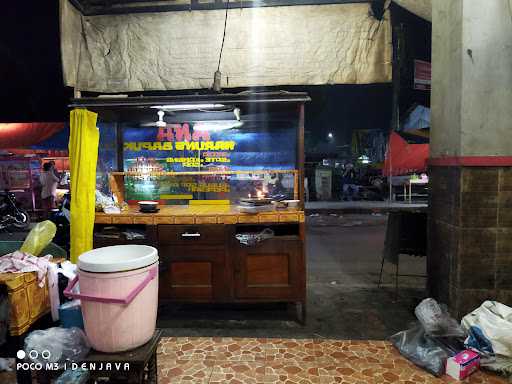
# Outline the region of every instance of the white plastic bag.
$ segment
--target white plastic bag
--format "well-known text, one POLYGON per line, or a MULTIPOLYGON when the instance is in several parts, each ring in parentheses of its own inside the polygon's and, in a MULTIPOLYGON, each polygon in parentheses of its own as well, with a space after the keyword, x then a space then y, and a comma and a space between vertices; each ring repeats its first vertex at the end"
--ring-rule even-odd
POLYGON ((492 352, 485 348, 485 352, 508 357, 512 357, 512 308, 495 301, 485 301, 481 306, 466 316, 462 320, 462 325, 468 332, 470 336, 466 342, 470 347, 481 350, 483 348, 473 344, 477 343, 480 345, 492 346, 492 352))
POLYGON ((51 313, 53 321, 59 320, 59 313, 58 311, 60 304, 58 281, 58 273, 62 274, 70 280, 73 280, 76 274, 76 265, 68 261, 61 263, 61 268, 56 264, 50 263, 48 269, 48 283, 49 295, 51 307, 51 313))

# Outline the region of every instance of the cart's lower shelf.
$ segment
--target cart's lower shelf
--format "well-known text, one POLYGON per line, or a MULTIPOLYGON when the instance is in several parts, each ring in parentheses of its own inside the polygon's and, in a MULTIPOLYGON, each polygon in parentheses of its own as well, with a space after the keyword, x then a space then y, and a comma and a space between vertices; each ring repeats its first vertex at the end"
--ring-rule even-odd
POLYGON ((270 212, 274 215, 265 214, 251 215, 238 214, 232 210, 219 213, 219 207, 174 207, 163 209, 152 217, 149 225, 140 221, 136 218, 149 216, 144 214, 125 215, 127 221, 113 221, 114 215, 97 214, 96 227, 97 234, 106 226, 119 226, 119 233, 132 230, 144 235, 145 239, 133 240, 95 237, 95 247, 117 244, 132 243, 150 244, 158 248, 160 260, 160 299, 185 302, 273 302, 277 301, 299 303, 304 310, 306 289, 306 275, 304 245, 304 212, 298 211, 270 212), (261 232, 264 228, 269 228, 275 233, 273 237, 252 245, 243 245, 236 238, 237 234, 261 232), (227 222, 218 218, 235 216, 237 221, 227 222), (173 224, 157 220, 170 217, 174 219, 173 224), (194 218, 188 223, 181 224, 184 216, 194 218), (215 217, 216 221, 207 221, 201 220, 209 216, 215 217), (110 217, 111 221, 97 219, 110 217))

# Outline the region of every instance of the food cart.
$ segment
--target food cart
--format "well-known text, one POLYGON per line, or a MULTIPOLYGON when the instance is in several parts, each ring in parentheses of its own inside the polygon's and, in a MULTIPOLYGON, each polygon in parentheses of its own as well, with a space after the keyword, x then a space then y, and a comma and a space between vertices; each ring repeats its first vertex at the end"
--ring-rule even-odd
POLYGON ((285 302, 297 304, 300 316, 304 320, 306 291, 304 189, 304 103, 310 100, 306 93, 252 93, 161 97, 97 98, 76 98, 70 106, 86 108, 97 113, 100 132, 99 160, 117 168, 96 179, 108 180, 108 188, 118 202, 127 202, 128 208, 119 213, 96 212, 94 236, 94 247, 122 244, 149 244, 159 249, 160 265, 160 300, 172 301, 218 303, 285 302), (240 201, 268 199, 295 200, 285 209, 271 204, 247 213, 240 201), (247 245, 239 240, 245 236, 253 236, 266 230, 265 240, 247 245), (160 203, 154 212, 141 212, 139 202, 147 200, 160 203))

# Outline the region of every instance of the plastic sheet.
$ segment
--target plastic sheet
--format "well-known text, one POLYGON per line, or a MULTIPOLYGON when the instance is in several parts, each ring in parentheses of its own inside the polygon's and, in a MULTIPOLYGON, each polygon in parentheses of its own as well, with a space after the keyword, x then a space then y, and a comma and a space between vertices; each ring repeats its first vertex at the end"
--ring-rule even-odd
POLYGON ((56 233, 56 227, 54 223, 48 220, 46 220, 35 225, 35 226, 29 233, 20 249, 20 251, 36 256, 39 256, 44 249, 48 246, 54 237, 56 233))
POLYGON ((440 304, 432 298, 426 298, 415 309, 415 314, 418 319, 429 336, 448 337, 458 337, 463 338, 467 335, 461 326, 455 319, 451 317, 447 310, 446 306, 440 304))
POLYGON ((44 330, 37 330, 30 333, 25 340, 25 351, 31 351, 33 350, 37 352, 37 356, 33 358, 28 354, 30 360, 35 363, 40 363, 44 365, 49 362, 62 364, 68 361, 78 361, 86 356, 90 350, 90 346, 84 332, 78 328, 66 328, 54 327, 44 330))
POLYGON ((394 346, 398 349, 403 356, 418 366, 426 370, 432 374, 438 377, 442 376, 445 372, 446 360, 460 351, 456 340, 453 345, 447 339, 441 340, 428 336, 421 324, 417 324, 412 328, 408 330, 399 332, 391 337, 390 340, 394 346))
POLYGON ((8 358, 0 358, 0 372, 5 371, 10 372, 14 371, 15 361, 14 359, 8 358))
POLYGON ((84 384, 88 382, 90 375, 89 371, 80 368, 76 370, 67 370, 60 376, 55 380, 54 384, 84 384))
POLYGON ((266 239, 269 239, 274 237, 274 230, 273 232, 270 228, 266 228, 259 233, 244 233, 238 234, 237 233, 236 238, 240 243, 241 244, 249 246, 253 246, 257 244, 266 239))

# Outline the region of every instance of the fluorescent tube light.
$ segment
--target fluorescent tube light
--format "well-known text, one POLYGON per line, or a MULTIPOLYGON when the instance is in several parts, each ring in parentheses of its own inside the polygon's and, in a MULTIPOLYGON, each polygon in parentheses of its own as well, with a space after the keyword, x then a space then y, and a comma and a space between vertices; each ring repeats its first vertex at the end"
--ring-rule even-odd
POLYGON ((211 109, 223 108, 226 106, 222 104, 168 104, 170 105, 166 105, 152 106, 151 108, 157 109, 175 111, 186 110, 190 110, 211 109))
POLYGON ((194 130, 205 131, 217 131, 230 129, 242 127, 243 123, 242 121, 232 120, 213 120, 211 121, 200 121, 196 122, 193 126, 194 130))

